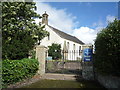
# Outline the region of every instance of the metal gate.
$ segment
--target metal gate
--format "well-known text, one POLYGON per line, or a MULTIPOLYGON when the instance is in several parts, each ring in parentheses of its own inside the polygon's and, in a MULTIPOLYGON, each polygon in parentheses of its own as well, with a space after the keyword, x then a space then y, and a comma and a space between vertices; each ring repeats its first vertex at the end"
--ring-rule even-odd
POLYGON ((82 53, 83 52, 79 51, 72 50, 70 51, 62 51, 61 54, 62 54, 62 58, 58 60, 46 60, 46 68, 45 69, 46 73, 54 73, 69 74, 81 74, 82 67, 81 64, 81 57, 80 57, 82 53))

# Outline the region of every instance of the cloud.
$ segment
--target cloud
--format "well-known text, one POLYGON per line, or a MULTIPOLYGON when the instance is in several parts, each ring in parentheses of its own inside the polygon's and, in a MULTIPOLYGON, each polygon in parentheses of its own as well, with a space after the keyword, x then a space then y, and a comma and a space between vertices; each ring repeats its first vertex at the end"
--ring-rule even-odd
MULTIPOLYGON (((49 22, 48 21, 49 25, 50 25, 63 31, 75 36, 79 39, 85 43, 93 43, 94 38, 95 40, 96 35, 96 31, 92 29, 91 29, 88 27, 83 27, 85 26, 76 29, 72 29, 77 26, 79 22, 77 20, 75 23, 75 19, 78 17, 72 15, 71 13, 67 13, 67 9, 63 8, 65 9, 58 9, 49 5, 49 4, 38 2, 37 3, 37 11, 35 11, 41 15, 46 11, 47 12, 49 16, 48 20, 49 22)), ((36 18, 36 23, 38 23, 42 20, 37 19, 36 18)))
POLYGON ((81 27, 77 29, 74 30, 73 35, 75 36, 82 41, 87 44, 92 43, 93 45, 94 41, 93 40, 95 39, 97 34, 96 30, 92 29, 88 27, 83 27, 85 26, 81 27))
MULTIPOLYGON (((48 20, 49 21, 48 24, 56 28, 72 35, 75 36, 82 41, 87 44, 91 43, 93 44, 98 32, 99 32, 103 29, 102 28, 106 27, 106 26, 108 23, 108 21, 111 22, 115 19, 115 17, 111 15, 107 15, 106 17, 106 21, 104 23, 102 20, 98 20, 98 21, 93 23, 92 26, 95 29, 91 29, 93 28, 83 26, 75 29, 73 28, 78 27, 79 22, 77 21, 75 21, 77 17, 73 15, 70 13, 68 13, 66 8, 60 9, 56 9, 58 8, 53 7, 47 3, 38 2, 36 3, 37 7, 37 11, 35 11, 41 15, 46 11, 48 14, 49 15, 48 20)), ((36 19, 36 23, 37 23, 41 22, 41 19, 36 19)), ((87 3, 87 5, 90 5, 90 3, 87 3)))
POLYGON ((94 44, 94 40, 96 39, 97 35, 97 33, 101 31, 105 26, 103 22, 100 20, 98 22, 94 22, 92 25, 93 28, 94 26, 94 29, 87 27, 83 26, 73 30, 73 35, 75 36, 86 44, 94 44))
POLYGON ((106 22, 113 22, 115 20, 115 16, 109 15, 107 15, 106 18, 106 22))
MULTIPOLYGON (((50 25, 54 27, 70 34, 74 36, 75 36, 82 41, 87 44, 90 43, 94 44, 93 43, 95 42, 93 41, 96 37, 97 32, 95 30, 88 27, 85 27, 83 26, 76 29, 72 29, 75 28, 79 23, 80 22, 74 20, 78 17, 72 15, 72 14, 67 12, 67 9, 63 8, 65 9, 58 9, 49 5, 47 2, 47 4, 45 3, 38 2, 36 3, 37 7, 37 11, 35 11, 41 15, 46 11, 47 12, 49 16, 48 20, 49 22, 48 21, 49 25, 50 25)), ((36 18, 36 23, 38 23, 42 20, 37 19, 36 18)), ((99 26, 103 25, 102 24, 101 20, 100 22, 99 20, 99 26)), ((95 25, 96 26, 98 27, 98 25, 96 22, 95 25)), ((88 4, 89 6, 89 3, 88 4)))
MULTIPOLYGON (((73 28, 78 25, 79 22, 75 22, 76 16, 74 16, 70 13, 67 13, 67 9, 63 8, 65 9, 58 9, 49 5, 49 4, 38 2, 36 3, 37 7, 37 11, 35 11, 41 15, 46 11, 49 16, 48 19, 49 23, 48 21, 49 25, 50 25, 65 32, 67 32, 71 33, 73 28)), ((41 20, 36 19, 36 23, 40 22, 41 20)))
POLYGON ((94 27, 96 31, 99 32, 108 25, 109 22, 113 22, 115 20, 115 16, 109 15, 107 15, 104 22, 101 20, 97 21, 99 22, 94 22, 92 25, 93 29, 94 27))
POLYGON ((105 25, 100 19, 98 22, 94 22, 92 25, 93 29, 94 27, 97 33, 98 32, 102 30, 105 26, 105 25))
POLYGON ((94 44, 94 40, 96 39, 97 35, 97 33, 101 31, 102 29, 106 27, 107 24, 108 26, 108 22, 113 22, 115 20, 115 16, 109 15, 107 15, 106 18, 106 26, 104 21, 103 23, 100 19, 98 22, 94 22, 92 25, 92 27, 95 27, 95 29, 92 29, 88 27, 84 27, 84 26, 74 30, 73 35, 77 36, 77 37, 85 43, 87 44, 90 43, 94 44))

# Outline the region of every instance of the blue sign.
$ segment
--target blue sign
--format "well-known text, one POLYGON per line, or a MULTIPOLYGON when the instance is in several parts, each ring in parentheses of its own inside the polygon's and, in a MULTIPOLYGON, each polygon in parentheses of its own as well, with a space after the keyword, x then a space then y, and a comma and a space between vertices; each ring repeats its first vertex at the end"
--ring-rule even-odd
POLYGON ((84 61, 86 62, 87 61, 91 61, 92 59, 92 50, 93 49, 88 48, 84 49, 83 53, 84 61))

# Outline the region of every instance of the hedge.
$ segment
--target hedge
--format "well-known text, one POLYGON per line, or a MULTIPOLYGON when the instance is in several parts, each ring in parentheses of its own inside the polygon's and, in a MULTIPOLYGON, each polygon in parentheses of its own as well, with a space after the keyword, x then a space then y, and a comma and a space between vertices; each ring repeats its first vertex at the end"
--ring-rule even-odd
POLYGON ((34 59, 30 59, 26 58, 28 59, 16 60, 3 60, 2 65, 2 78, 3 86, 6 85, 12 84, 22 80, 26 78, 29 78, 33 76, 34 74, 35 76, 35 74, 38 69, 38 64, 39 66, 38 60, 34 59))
POLYGON ((120 53, 120 20, 114 20, 114 22, 108 24, 108 26, 101 31, 97 36, 96 40, 95 41, 95 60, 94 64, 95 62, 95 67, 99 73, 104 74, 118 76, 120 76, 120 55, 119 57, 120 53))

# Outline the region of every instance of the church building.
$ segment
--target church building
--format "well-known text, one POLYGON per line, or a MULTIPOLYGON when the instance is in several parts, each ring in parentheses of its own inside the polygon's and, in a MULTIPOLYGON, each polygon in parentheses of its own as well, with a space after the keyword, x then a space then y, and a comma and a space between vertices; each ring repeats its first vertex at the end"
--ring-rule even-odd
POLYGON ((84 44, 83 42, 76 37, 68 34, 51 26, 48 24, 48 17, 49 15, 45 12, 42 16, 42 24, 46 25, 45 26, 46 31, 50 32, 49 33, 49 36, 44 38, 43 40, 42 38, 40 45, 43 45, 47 47, 52 45, 52 43, 59 44, 61 45, 61 50, 65 51, 68 53, 64 56, 66 56, 65 59, 70 60, 77 60, 81 58, 81 53, 82 47, 84 44))

